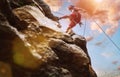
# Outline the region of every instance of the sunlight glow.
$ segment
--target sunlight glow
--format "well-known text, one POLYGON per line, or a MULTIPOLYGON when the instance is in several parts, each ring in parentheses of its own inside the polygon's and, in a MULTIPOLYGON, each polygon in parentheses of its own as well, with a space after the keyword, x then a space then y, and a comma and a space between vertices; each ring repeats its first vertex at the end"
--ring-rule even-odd
POLYGON ((104 0, 94 0, 99 3, 103 1, 104 0))

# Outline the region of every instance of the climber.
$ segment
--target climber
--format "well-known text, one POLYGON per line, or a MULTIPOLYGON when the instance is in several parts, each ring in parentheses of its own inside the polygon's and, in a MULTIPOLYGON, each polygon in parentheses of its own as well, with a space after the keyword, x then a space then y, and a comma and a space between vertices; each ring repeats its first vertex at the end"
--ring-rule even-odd
POLYGON ((61 17, 58 19, 69 18, 70 22, 70 23, 66 31, 66 33, 71 33, 73 26, 74 28, 77 24, 81 24, 79 25, 83 24, 81 22, 81 15, 79 11, 81 10, 83 10, 72 5, 71 4, 68 8, 72 13, 70 15, 66 15, 62 17, 61 17))
POLYGON ((54 16, 51 11, 48 5, 42 0, 10 0, 11 7, 14 8, 15 8, 26 5, 35 4, 36 6, 36 4, 41 7, 44 12, 45 16, 46 16, 51 19, 55 21, 58 21, 58 17, 54 16))

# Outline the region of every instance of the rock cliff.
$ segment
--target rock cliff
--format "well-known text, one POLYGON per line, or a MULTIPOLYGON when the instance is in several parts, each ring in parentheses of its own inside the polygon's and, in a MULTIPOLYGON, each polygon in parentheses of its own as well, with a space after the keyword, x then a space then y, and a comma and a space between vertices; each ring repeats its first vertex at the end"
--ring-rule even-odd
POLYGON ((57 27, 58 23, 46 17, 37 7, 33 6, 23 6, 12 10, 16 17, 18 18, 19 22, 17 22, 22 29, 17 28, 10 24, 10 22, 7 18, 5 14, 2 13, 4 12, 0 12, 0 77, 97 77, 95 72, 94 71, 91 66, 91 62, 86 46, 86 41, 84 37, 77 35, 75 35, 71 36, 65 33, 63 33, 61 29, 57 27))

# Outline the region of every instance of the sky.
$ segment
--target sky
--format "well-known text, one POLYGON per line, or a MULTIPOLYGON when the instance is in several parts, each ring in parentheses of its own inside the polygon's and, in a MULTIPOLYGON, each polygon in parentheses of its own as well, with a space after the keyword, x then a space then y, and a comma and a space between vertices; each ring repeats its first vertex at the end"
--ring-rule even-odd
MULTIPOLYGON (((86 13, 81 13, 82 15, 82 22, 83 24, 81 28, 79 25, 76 25, 73 29, 73 30, 76 34, 84 36, 87 40, 87 46, 90 57, 91 57, 92 65, 95 71, 97 72, 98 76, 99 77, 120 77, 120 39, 119 41, 120 37, 120 0, 45 0, 52 10, 53 14, 59 17, 70 14, 71 12, 66 8, 71 4, 79 8, 86 10, 86 13), (103 31, 97 26, 99 25, 103 30, 103 31), (112 40, 115 44, 115 45, 110 41, 112 40), (105 34, 106 32, 106 36, 105 34)), ((67 19, 63 19, 59 21, 62 26, 63 31, 65 31, 69 24, 69 20, 67 19)))

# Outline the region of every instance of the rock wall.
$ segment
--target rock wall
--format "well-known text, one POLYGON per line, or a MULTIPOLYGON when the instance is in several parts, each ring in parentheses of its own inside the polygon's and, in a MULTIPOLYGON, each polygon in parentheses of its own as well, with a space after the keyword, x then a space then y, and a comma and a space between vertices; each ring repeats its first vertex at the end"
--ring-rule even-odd
POLYGON ((13 10, 13 11, 15 15, 19 20, 18 24, 22 27, 22 30, 20 30, 11 25, 7 19, 6 15, 0 12, 0 65, 4 66, 5 67, 0 67, 0 77, 97 77, 96 74, 92 68, 90 58, 87 51, 86 45, 86 41, 84 37, 77 35, 75 35, 71 36, 65 33, 63 33, 61 29, 57 28, 58 23, 44 16, 43 14, 37 7, 33 6, 25 6, 13 10))

